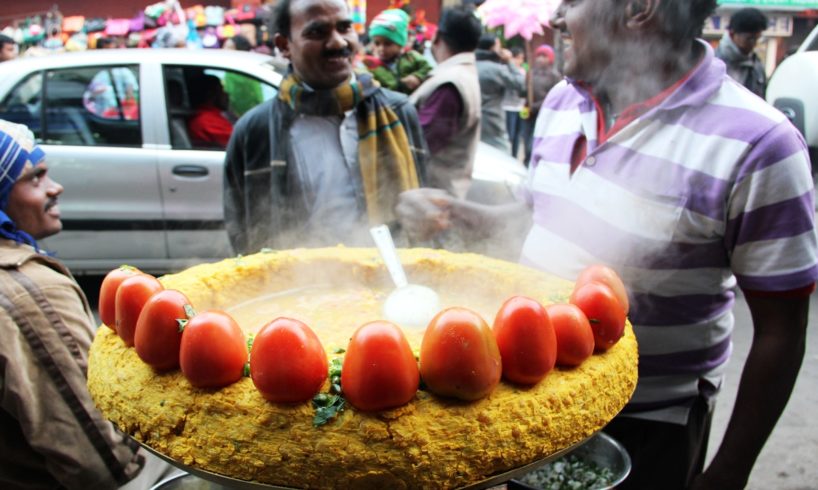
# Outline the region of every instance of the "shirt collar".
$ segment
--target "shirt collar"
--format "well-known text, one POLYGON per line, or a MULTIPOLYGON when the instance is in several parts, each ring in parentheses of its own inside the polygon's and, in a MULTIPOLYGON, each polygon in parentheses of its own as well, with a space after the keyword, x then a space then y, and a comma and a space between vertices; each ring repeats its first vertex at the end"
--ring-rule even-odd
MULTIPOLYGON (((630 105, 619 114, 613 126, 603 135, 604 124, 600 124, 599 143, 611 136, 617 131, 634 120, 650 112, 657 111, 667 111, 677 109, 681 107, 701 105, 718 91, 726 72, 725 65, 714 57, 714 52, 711 46, 703 40, 697 40, 698 48, 704 50, 704 54, 698 64, 667 88, 643 101, 630 105)), ((595 107, 601 122, 604 116, 601 112, 601 108, 592 94, 592 88, 588 84, 567 78, 568 82, 585 98, 587 102, 595 107)))

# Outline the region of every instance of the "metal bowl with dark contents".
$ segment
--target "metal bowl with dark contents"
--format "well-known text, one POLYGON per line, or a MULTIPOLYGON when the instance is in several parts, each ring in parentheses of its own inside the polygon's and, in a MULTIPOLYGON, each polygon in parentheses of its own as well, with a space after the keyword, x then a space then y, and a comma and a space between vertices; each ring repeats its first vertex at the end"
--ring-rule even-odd
POLYGON ((603 432, 599 432, 574 450, 538 469, 510 481, 507 486, 508 490, 560 490, 564 489, 603 490, 613 489, 625 480, 631 469, 631 460, 625 448, 616 440, 603 432))

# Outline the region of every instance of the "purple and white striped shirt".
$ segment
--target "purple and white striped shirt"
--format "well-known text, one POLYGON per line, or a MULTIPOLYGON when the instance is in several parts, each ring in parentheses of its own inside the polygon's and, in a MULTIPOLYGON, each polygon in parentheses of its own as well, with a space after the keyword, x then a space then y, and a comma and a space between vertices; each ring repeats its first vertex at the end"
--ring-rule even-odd
MULTIPOLYGON (((631 304, 630 318, 640 345, 639 383, 629 408, 648 410, 683 402, 697 395, 702 378, 719 385, 723 367, 730 354, 735 286, 756 291, 786 291, 810 285, 818 276, 818 242, 814 226, 813 183, 804 139, 783 115, 727 76, 723 62, 714 58, 711 46, 701 43, 707 53, 688 79, 663 101, 599 144, 596 109, 589 92, 565 80, 555 87, 544 102, 536 124, 532 159, 524 195, 533 209, 534 223, 523 248, 521 262, 573 281, 585 266, 603 262, 618 271, 629 289, 631 304), (574 143, 583 136, 587 139, 587 155, 574 173, 569 173, 574 143)), ((684 423, 687 410, 666 410, 655 418, 684 423)))

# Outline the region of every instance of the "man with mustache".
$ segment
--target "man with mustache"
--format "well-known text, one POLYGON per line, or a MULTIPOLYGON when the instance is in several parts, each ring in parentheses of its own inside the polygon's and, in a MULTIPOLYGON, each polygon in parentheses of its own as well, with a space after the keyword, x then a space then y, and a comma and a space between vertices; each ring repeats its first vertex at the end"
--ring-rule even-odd
POLYGON ((716 0, 564 0, 550 22, 565 37, 565 78, 548 93, 537 119, 529 175, 517 204, 491 208, 448 198, 444 193, 428 189, 404 193, 397 210, 407 228, 426 235, 453 222, 495 234, 531 219, 520 261, 572 281, 589 264, 603 263, 618 271, 628 289, 631 307, 629 316, 639 343, 639 382, 629 405, 605 430, 623 443, 633 459, 633 472, 620 488, 651 489, 744 489, 757 457, 788 401, 804 355, 809 302, 818 274, 818 243, 814 223, 814 192, 805 140, 786 118, 731 78, 709 44, 697 38, 705 20, 716 8, 716 0), (703 470, 714 400, 730 355, 736 285, 743 290, 752 318, 754 335, 724 438, 707 469, 703 470))
POLYGON ((88 353, 94 330, 94 320, 86 298, 66 267, 40 249, 37 240, 56 234, 62 229, 58 199, 64 188, 49 177, 44 153, 34 142, 32 133, 24 126, 0 120, 0 340, 0 467, 0 488, 116 489, 126 485, 129 490, 147 488, 172 469, 169 465, 141 450, 136 442, 121 433, 98 412, 86 388, 88 353))
POLYGON ((405 95, 380 88, 369 73, 353 73, 353 57, 359 47, 348 7, 343 0, 280 0, 276 6, 274 26, 276 47, 290 62, 290 71, 282 83, 277 97, 251 110, 238 121, 227 148, 224 202, 226 226, 234 249, 237 253, 253 253, 263 247, 280 248, 316 245, 371 245, 368 229, 371 225, 394 222, 393 209, 400 191, 418 187, 424 173, 424 142, 415 110, 405 95))

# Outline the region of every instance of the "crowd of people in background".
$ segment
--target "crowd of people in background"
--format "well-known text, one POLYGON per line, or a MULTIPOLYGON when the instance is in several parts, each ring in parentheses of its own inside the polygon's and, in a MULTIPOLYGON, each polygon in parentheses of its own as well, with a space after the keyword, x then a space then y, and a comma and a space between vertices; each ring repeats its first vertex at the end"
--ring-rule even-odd
MULTIPOLYGON (((272 12, 268 5, 244 17, 245 23, 236 23, 231 16, 236 14, 218 7, 218 14, 211 13, 210 8, 183 10, 177 0, 166 0, 145 8, 135 20, 142 18, 142 31, 116 34, 103 24, 91 27, 97 19, 88 19, 79 31, 73 33, 76 16, 64 19, 57 11, 46 15, 64 22, 52 22, 37 36, 21 39, 21 33, 7 26, 0 34, 0 62, 23 56, 38 56, 56 52, 102 49, 165 47, 251 51, 280 57, 281 53, 275 46, 267 25, 272 12), (151 24, 150 16, 157 17, 151 24)), ((539 110, 549 91, 563 76, 557 69, 554 49, 548 43, 534 46, 529 60, 519 39, 506 39, 490 31, 484 33, 475 51, 480 93, 480 140, 509 153, 527 165, 530 160, 534 126, 539 110)), ((410 95, 430 77, 437 63, 432 53, 432 39, 437 26, 426 21, 424 11, 416 12, 407 3, 399 2, 400 8, 389 8, 373 16, 366 31, 361 33, 356 68, 370 72, 381 86, 410 95)), ((744 8, 734 13, 714 53, 728 66, 728 73, 754 93, 763 98, 767 80, 764 67, 755 49, 769 19, 756 8, 744 8)), ((254 96, 247 107, 233 107, 237 102, 230 99, 231 113, 242 114, 262 100, 254 96)), ((447 139, 432 138, 432 154, 447 139)), ((447 107, 458 115, 460 107, 447 107)), ((230 94, 241 92, 227 89, 230 94)))
MULTIPOLYGON (((563 77, 557 69, 554 49, 548 44, 534 45, 528 60, 520 40, 508 40, 489 31, 484 33, 474 52, 479 83, 480 107, 479 139, 518 158, 527 165, 531 158, 534 122, 549 90, 563 77)), ((172 47, 232 49, 281 56, 266 23, 272 12, 263 9, 254 14, 253 22, 238 24, 231 20, 224 28, 206 24, 204 11, 184 11, 175 0, 169 0, 149 7, 145 12, 169 18, 163 26, 134 35, 108 35, 108 29, 93 32, 64 32, 54 23, 35 41, 23 44, 22 55, 38 55, 63 51, 135 47, 172 47)), ((411 95, 430 77, 437 63, 432 52, 432 34, 438 27, 425 21, 423 12, 416 13, 407 3, 399 2, 400 8, 389 8, 373 16, 366 31, 361 33, 356 68, 369 71, 382 87, 411 95)), ((715 51, 715 56, 723 60, 728 68, 728 74, 756 94, 763 98, 767 80, 765 69, 755 49, 769 19, 756 8, 745 8, 734 13, 727 28, 715 51)), ((434 122, 430 147, 433 155, 455 133, 454 126, 462 126, 461 121, 450 122, 450 128, 437 131, 446 123, 434 117, 443 114, 461 114, 462 107, 437 107, 433 96, 430 107, 436 108, 431 117, 434 122)), ((7 28, 0 36, 0 62, 21 56, 21 45, 7 28)), ((261 101, 256 96, 246 108, 231 107, 232 113, 242 114, 261 101)), ((219 126, 232 130, 232 120, 219 126)), ((225 23, 224 11, 219 22, 225 23)))
MULTIPOLYGON (((471 154, 478 139, 507 152, 526 163, 529 159, 534 121, 547 92, 561 77, 554 67, 554 50, 547 44, 536 47, 533 60, 528 60, 520 40, 507 40, 476 25, 483 37, 477 47, 455 48, 474 53, 477 83, 470 83, 467 95, 465 85, 447 83, 425 103, 426 111, 420 111, 421 120, 426 118, 425 130, 430 132, 430 149, 433 156, 450 141, 457 141, 464 108, 471 119, 470 125, 477 130, 478 138, 468 138, 471 154), (439 105, 440 98, 454 87, 452 105, 439 105)), ((41 36, 23 41, 0 33, 0 62, 19 56, 39 56, 57 52, 102 49, 165 47, 251 51, 281 57, 282 53, 274 44, 274 33, 269 32, 271 12, 266 6, 255 14, 251 22, 234 23, 229 12, 221 12, 222 26, 209 25, 200 19, 211 14, 209 6, 202 12, 182 9, 177 1, 168 0, 147 7, 140 15, 144 20, 154 16, 168 19, 154 29, 117 35, 107 28, 90 27, 94 20, 87 18, 81 31, 73 32, 75 22, 56 13, 48 14, 64 22, 53 21, 41 36)), ((380 86, 409 95, 418 90, 432 75, 433 70, 442 60, 435 60, 433 41, 438 25, 427 22, 423 11, 416 12, 406 3, 398 1, 395 5, 373 16, 365 31, 359 33, 359 48, 356 54, 356 69, 370 72, 380 86)), ((256 96, 241 108, 242 101, 232 100, 239 91, 224 87, 231 97, 224 117, 204 119, 218 124, 214 131, 228 134, 233 129, 230 114, 242 114, 262 101, 256 96)), ((188 129, 203 137, 201 125, 190 120, 188 129)), ((223 148, 227 137, 218 137, 223 148)), ((201 140, 212 144, 209 137, 201 140)), ((459 77, 458 84, 468 78, 459 77)), ((11 28, 3 30, 11 35, 11 28)))
MULTIPOLYGON (((91 28, 97 19, 86 19, 83 28, 74 33, 77 15, 64 18, 57 12, 50 12, 45 18, 58 19, 38 28, 39 35, 28 35, 24 43, 21 33, 7 26, 0 35, 0 62, 23 56, 89 49, 165 47, 216 48, 258 52, 281 57, 267 28, 272 8, 266 6, 243 16, 244 23, 238 23, 231 17, 239 14, 216 7, 182 9, 177 0, 166 0, 148 7, 131 21, 131 25, 141 19, 140 30, 115 34, 104 23, 91 28)), ((486 31, 475 52, 480 83, 481 107, 480 140, 508 152, 526 164, 530 161, 533 129, 540 107, 548 92, 562 77, 556 68, 554 48, 547 44, 532 47, 532 59, 527 59, 523 44, 486 31)), ((357 58, 357 68, 371 72, 380 86, 410 95, 429 77, 436 63, 431 51, 435 25, 427 22, 423 11, 415 12, 407 2, 396 2, 397 7, 387 9, 373 16, 365 32, 359 32, 360 48, 357 58)), ((754 50, 769 21, 762 12, 754 8, 743 8, 734 13, 715 51, 715 56, 725 61, 729 75, 762 98, 766 89, 767 78, 763 64, 754 50)), ((234 112, 242 115, 250 107, 234 112)))

